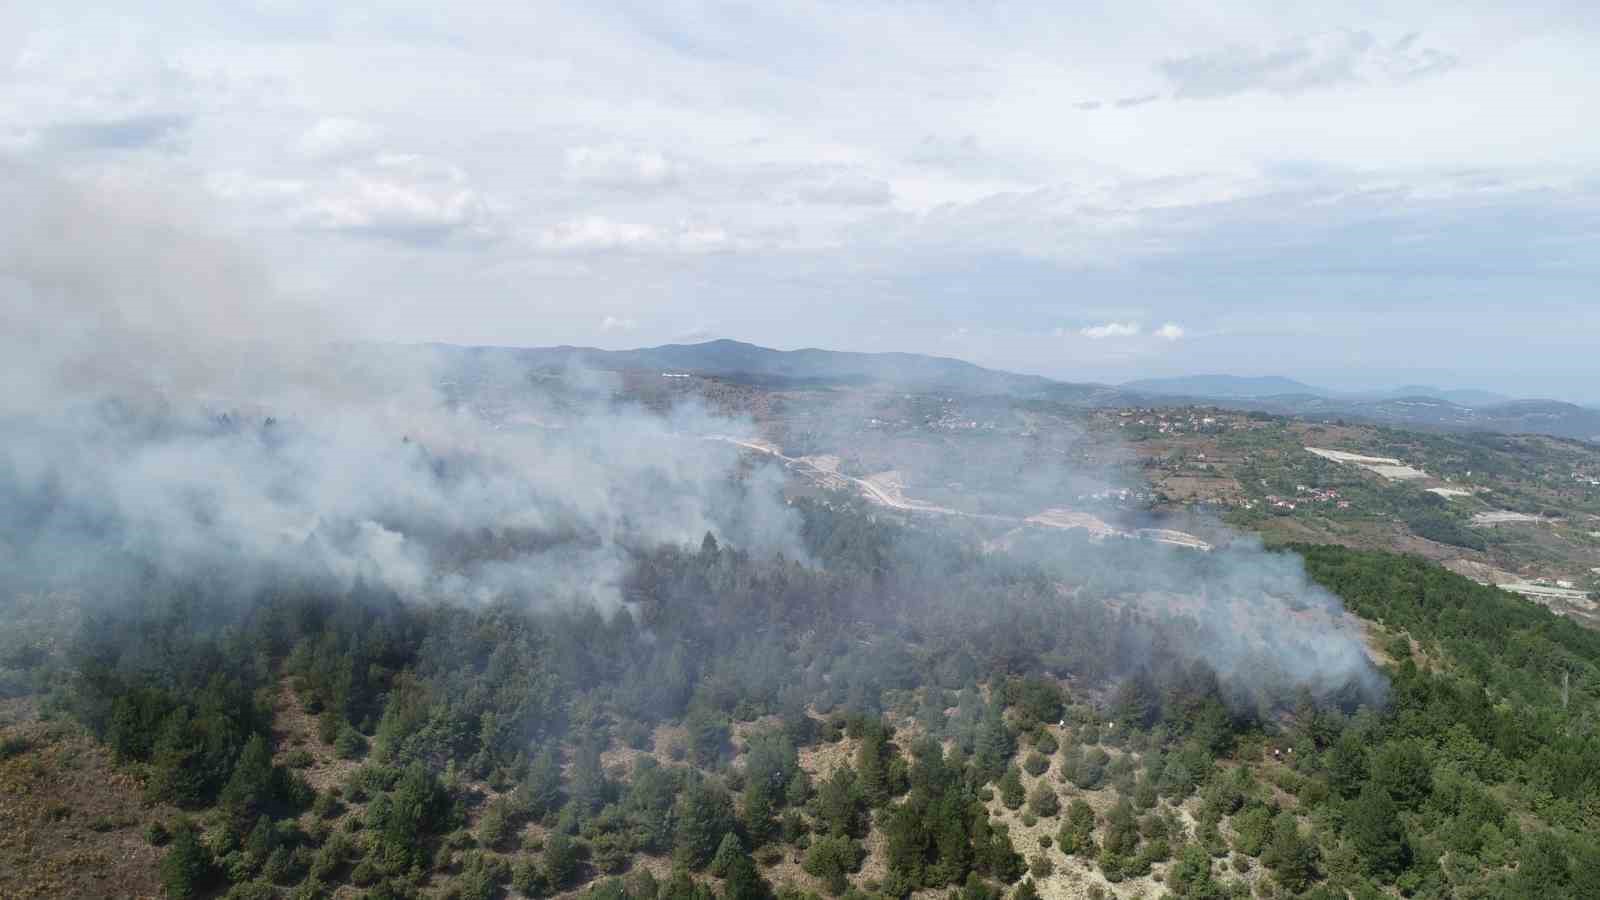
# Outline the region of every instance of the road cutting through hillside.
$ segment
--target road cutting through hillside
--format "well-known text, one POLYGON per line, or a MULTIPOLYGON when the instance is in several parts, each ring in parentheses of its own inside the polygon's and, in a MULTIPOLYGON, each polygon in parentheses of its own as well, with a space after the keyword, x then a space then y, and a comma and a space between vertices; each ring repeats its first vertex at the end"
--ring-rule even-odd
POLYGON ((1111 536, 1135 539, 1205 551, 1213 549, 1208 542, 1188 533, 1166 529, 1142 529, 1132 532, 1116 528, 1091 514, 1064 509, 1050 509, 1026 518, 994 514, 968 512, 907 499, 903 494, 899 472, 891 470, 861 479, 837 471, 837 457, 789 457, 771 444, 751 439, 722 435, 704 435, 705 439, 728 443, 775 458, 815 481, 834 487, 844 484, 854 487, 871 502, 899 511, 940 514, 1007 524, 1030 525, 1066 530, 1081 529, 1098 539, 1111 536))

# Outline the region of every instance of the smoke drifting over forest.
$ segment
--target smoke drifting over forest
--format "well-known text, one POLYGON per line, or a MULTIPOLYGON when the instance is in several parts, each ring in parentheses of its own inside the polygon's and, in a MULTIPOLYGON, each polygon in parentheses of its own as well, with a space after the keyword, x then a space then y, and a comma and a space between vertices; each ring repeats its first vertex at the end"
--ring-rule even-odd
MULTIPOLYGON (((603 378, 567 379, 559 398, 528 390, 495 422, 448 392, 452 377, 426 349, 374 351, 275 294, 267 277, 239 249, 204 235, 202 223, 145 195, 96 195, 13 168, 1 180, 7 209, 30 211, 0 224, 0 354, 6 359, 8 389, 0 402, 0 544, 11 589, 79 586, 127 576, 130 563, 170 572, 227 572, 228 579, 272 574, 366 580, 412 597, 582 599, 613 607, 627 547, 699 540, 708 530, 756 553, 800 554, 793 521, 764 472, 735 483, 736 448, 693 439, 708 428, 705 412, 681 408, 665 418, 612 402, 603 378)), ((738 430, 740 423, 718 421, 716 430, 738 430)))
MULTIPOLYGON (((742 463, 737 445, 698 438, 699 434, 754 434, 749 423, 723 420, 688 402, 660 414, 619 400, 609 375, 580 371, 540 384, 521 371, 463 367, 424 348, 374 348, 282 298, 246 253, 215 238, 183 210, 135 194, 95 193, 11 168, 0 191, 8 209, 30 211, 0 224, 0 338, 9 388, 0 401, 0 565, 7 594, 61 590, 115 597, 146 571, 198 576, 237 589, 280 577, 364 581, 415 599, 597 604, 607 612, 620 608, 631 553, 665 544, 696 545, 707 531, 753 556, 811 560, 798 513, 781 499, 782 470, 765 462, 742 463)), ((1208 556, 1132 542, 1095 544, 1037 529, 1016 545, 1017 556, 1161 626, 1161 638, 1127 637, 1123 672, 1172 659, 1206 661, 1225 679, 1248 677, 1262 666, 1323 694, 1354 683, 1371 697, 1382 687, 1336 597, 1308 583, 1298 559, 1242 544, 1208 556)), ((1083 473, 1049 472, 1022 485, 1076 482, 1083 473)))

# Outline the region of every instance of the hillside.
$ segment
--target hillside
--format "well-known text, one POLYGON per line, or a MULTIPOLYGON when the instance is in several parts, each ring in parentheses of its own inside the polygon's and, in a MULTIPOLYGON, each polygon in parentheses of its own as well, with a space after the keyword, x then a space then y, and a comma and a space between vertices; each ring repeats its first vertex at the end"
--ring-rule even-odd
MULTIPOLYGON (((1144 655, 1134 647, 1186 645, 1147 616, 1118 611, 1118 587, 1079 569, 1067 600, 1022 563, 963 552, 951 538, 871 520, 848 505, 804 505, 817 571, 758 561, 714 542, 640 556, 630 576, 639 605, 609 622, 579 610, 414 607, 377 594, 267 592, 227 602, 231 612, 202 629, 159 596, 79 634, 68 652, 25 662, 40 683, 57 682, 46 703, 105 742, 132 791, 91 794, 114 834, 155 821, 171 836, 159 863, 146 844, 104 858, 17 856, 11 877, 59 896, 100 896, 106 884, 163 883, 169 897, 227 889, 230 897, 354 896, 750 899, 844 894, 864 900, 954 891, 963 899, 1092 896, 1587 896, 1600 885, 1593 829, 1600 753, 1590 711, 1600 696, 1600 637, 1501 593, 1403 557, 1303 546, 1310 573, 1364 617, 1370 656, 1386 663, 1387 688, 1377 694, 1352 682, 1313 693, 1270 665, 1219 673, 1201 656, 1144 655), (130 630, 178 651, 162 671, 128 669, 130 630)), ((25 719, 0 726, 9 771, 52 771, 56 741, 25 719)), ((82 785, 63 792, 62 807, 4 805, 7 832, 86 817, 91 793, 82 785)), ((1211 556, 1189 554, 1187 584, 1205 578, 1211 556)), ((1126 553, 1107 548, 1103 572, 1129 571, 1126 553)))
POLYGON ((639 370, 670 373, 681 372, 720 376, 774 387, 799 384, 830 385, 856 385, 874 383, 934 389, 948 389, 977 394, 1039 392, 1056 384, 1049 379, 987 369, 955 359, 906 353, 862 353, 812 349, 781 351, 731 340, 717 340, 695 344, 675 344, 629 350, 606 350, 569 346, 537 348, 457 347, 433 344, 431 348, 468 367, 476 362, 512 363, 529 368, 562 369, 575 365, 606 370, 639 370))
MULTIPOLYGON (((510 370, 560 372, 576 367, 656 377, 696 374, 764 390, 804 389, 810 387, 864 388, 875 385, 975 395, 1046 399, 1086 408, 1189 404, 1201 400, 1240 410, 1254 410, 1315 420, 1347 419, 1425 429, 1545 434, 1600 442, 1600 410, 1550 400, 1508 400, 1484 391, 1443 391, 1422 387, 1378 394, 1338 394, 1285 378, 1215 375, 1139 380, 1118 386, 1060 381, 984 368, 956 359, 905 353, 864 353, 809 349, 782 351, 731 340, 619 350, 566 346, 540 348, 425 346, 452 378, 474 379, 510 370)), ((405 351, 367 347, 364 351, 383 358, 405 351)))

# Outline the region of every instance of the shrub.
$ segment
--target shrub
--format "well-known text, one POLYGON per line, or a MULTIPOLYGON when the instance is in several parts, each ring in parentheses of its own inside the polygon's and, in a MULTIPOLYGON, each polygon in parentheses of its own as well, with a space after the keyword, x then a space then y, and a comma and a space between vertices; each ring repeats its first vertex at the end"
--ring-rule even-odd
POLYGON ((144 838, 153 846, 164 846, 171 838, 171 833, 162 821, 154 821, 148 824, 144 831, 144 838))
POLYGON ((511 884, 514 889, 526 897, 536 898, 545 896, 550 890, 545 870, 529 859, 520 859, 513 868, 511 875, 511 884))
POLYGON ((1060 810, 1059 798, 1053 789, 1046 784, 1040 783, 1028 799, 1028 807, 1030 812, 1041 818, 1050 818, 1056 815, 1060 810))
POLYGON ((318 795, 312 806, 312 812, 318 819, 326 819, 334 817, 341 812, 343 804, 330 792, 318 795))
POLYGON ((367 748, 367 739, 348 722, 340 724, 336 737, 333 743, 336 754, 342 759, 355 759, 365 755, 367 748))
POLYGON ((806 856, 803 867, 807 873, 823 880, 825 887, 831 895, 839 895, 848 888, 847 875, 859 869, 865 854, 858 842, 844 836, 821 837, 813 842, 806 856))
POLYGON ((510 837, 513 829, 510 812, 504 799, 497 799, 488 805, 480 820, 478 830, 478 839, 485 846, 491 848, 501 848, 510 837))
POLYGON ((1049 760, 1045 757, 1036 751, 1030 753, 1025 759, 1023 763, 1023 769, 1031 776, 1037 777, 1049 768, 1049 760))

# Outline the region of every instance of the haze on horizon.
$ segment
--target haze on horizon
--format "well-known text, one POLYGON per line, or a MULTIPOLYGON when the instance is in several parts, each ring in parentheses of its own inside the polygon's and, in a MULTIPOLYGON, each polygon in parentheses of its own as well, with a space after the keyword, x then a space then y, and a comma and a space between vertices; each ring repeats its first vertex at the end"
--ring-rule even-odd
POLYGON ((929 352, 1014 371, 1107 382, 1177 374, 1281 375, 1342 391, 1420 384, 1599 402, 1600 134, 1595 131, 1600 16, 1585 2, 1322 4, 1316 11, 1234 1, 1189 11, 1131 5, 807 3, 744 8, 718 4, 505 5, 475 1, 449 5, 400 2, 357 12, 304 3, 164 3, 159 10, 72 3, 0 9, 0 160, 91 186, 144 193, 193 211, 257 258, 284 301, 319 308, 367 340, 624 347, 728 337, 774 347, 929 352))

